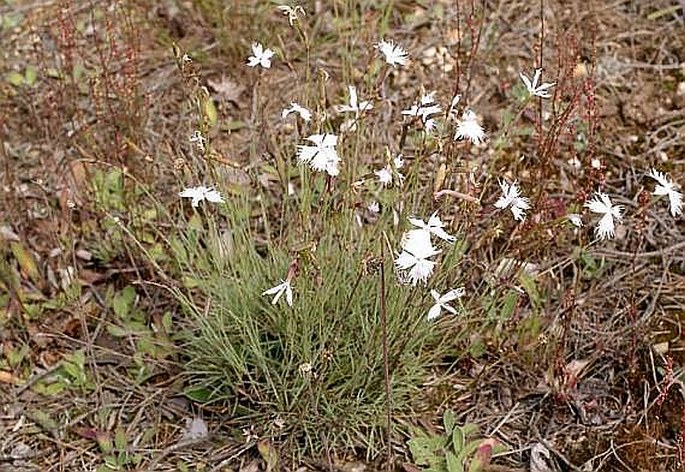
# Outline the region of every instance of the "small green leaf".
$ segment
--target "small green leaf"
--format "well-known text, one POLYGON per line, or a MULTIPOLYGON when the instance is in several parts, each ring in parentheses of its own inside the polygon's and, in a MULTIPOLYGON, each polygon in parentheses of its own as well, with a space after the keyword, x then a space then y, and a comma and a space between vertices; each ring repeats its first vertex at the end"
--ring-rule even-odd
POLYGON ((14 71, 7 74, 6 77, 7 82, 16 87, 17 87, 21 86, 24 82, 24 76, 18 72, 14 71))
POLYGON ((466 438, 474 434, 478 431, 478 426, 472 423, 466 423, 466 424, 462 426, 462 430, 466 438))
POLYGON ((213 127, 217 125, 218 119, 218 115, 216 107, 213 100, 211 98, 207 98, 203 100, 203 110, 205 118, 210 126, 213 127))
POLYGON ((34 410, 32 414, 28 415, 30 419, 38 424, 44 431, 51 432, 57 430, 59 426, 50 416, 49 414, 41 410, 34 410))
POLYGON ((416 465, 423 465, 427 466, 439 461, 438 452, 442 455, 442 450, 444 443, 443 437, 439 436, 429 436, 421 431, 416 431, 416 436, 407 442, 414 462, 416 465))
POLYGON ((24 80, 26 84, 30 87, 31 87, 36 83, 37 77, 37 72, 34 66, 30 65, 29 64, 26 68, 24 75, 24 80))
POLYGON ((464 447, 465 443, 465 436, 463 431, 461 427, 455 427, 452 433, 452 446, 455 453, 459 454, 464 447))
POLYGON ((194 401, 202 403, 208 402, 211 398, 211 391, 206 388, 201 387, 199 388, 192 388, 185 391, 184 394, 185 396, 194 401))
POLYGON ((38 383, 34 386, 33 390, 38 393, 48 396, 54 396, 60 394, 66 390, 67 385, 61 381, 57 381, 46 384, 44 383, 38 383))
POLYGON ((443 419, 443 423, 445 430, 446 434, 449 435, 452 431, 453 430, 456 423, 455 416, 454 412, 451 410, 447 410, 444 412, 443 419))
POLYGON ((107 454, 111 452, 113 448, 111 436, 109 432, 100 430, 96 434, 96 440, 100 449, 103 453, 107 454))
POLYGON ((108 325, 106 328, 108 333, 115 337, 120 338, 126 337, 129 333, 129 331, 119 326, 113 325, 108 325))
POLYGON ((468 458, 476 451, 482 440, 474 440, 467 443, 463 449, 458 453, 458 458, 462 463, 468 458))
POLYGON ((67 374, 71 379, 76 380, 80 378, 81 371, 79 367, 71 362, 66 362, 66 361, 62 363, 62 368, 67 374))
POLYGON ((121 318, 126 318, 130 311, 133 305, 136 296, 136 292, 134 288, 130 286, 127 286, 120 292, 114 297, 113 303, 112 307, 116 315, 121 318))
POLYGON ((120 470, 120 468, 118 462, 116 458, 112 456, 105 456, 103 460, 104 460, 105 464, 106 467, 111 470, 120 470))
POLYGON ((9 30, 21 25, 23 19, 23 15, 19 13, 8 13, 0 17, 1 24, 3 30, 9 30))
POLYGON ((245 128, 249 125, 244 121, 238 120, 231 120, 226 123, 226 127, 227 131, 237 131, 245 128))
POLYGON ((675 14, 678 10, 682 8, 682 4, 677 4, 655 11, 646 16, 648 20, 653 21, 658 19, 663 16, 671 15, 675 14))
POLYGON ((117 450, 122 451, 126 450, 127 443, 127 439, 126 434, 124 429, 118 426, 115 432, 114 443, 117 450))
POLYGON ((188 466, 183 462, 179 461, 176 463, 176 467, 179 472, 189 472, 188 466))
POLYGON ((267 439, 258 442, 257 447, 259 453, 262 459, 266 464, 266 472, 271 472, 278 469, 278 464, 279 456, 278 452, 271 442, 267 439))
POLYGON ((454 453, 448 451, 446 454, 446 460, 447 468, 448 472, 464 472, 464 468, 463 464, 457 457, 454 453))

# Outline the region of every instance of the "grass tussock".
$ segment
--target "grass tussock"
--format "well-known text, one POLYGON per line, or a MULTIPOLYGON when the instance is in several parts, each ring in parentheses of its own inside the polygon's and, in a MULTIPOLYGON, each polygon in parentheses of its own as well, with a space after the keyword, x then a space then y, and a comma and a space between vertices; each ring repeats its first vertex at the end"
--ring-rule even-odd
MULTIPOLYGON (((379 451, 387 418, 388 389, 393 410, 399 415, 407 414, 430 368, 441 358, 444 332, 426 318, 427 302, 419 289, 397 285, 383 227, 392 227, 392 217, 359 227, 332 213, 328 220, 314 219, 312 226, 318 237, 312 235, 309 242, 298 246, 279 243, 257 245, 246 208, 237 208, 241 203, 231 202, 220 210, 221 214, 206 220, 194 214, 177 250, 186 269, 186 284, 194 289, 181 297, 194 324, 185 348, 192 395, 211 401, 227 401, 234 416, 243 417, 262 434, 282 435, 312 451, 324 444, 328 447, 363 447, 369 452, 379 451), (293 304, 289 306, 285 294, 273 305, 273 296, 262 293, 287 278, 293 289, 293 304), (391 376, 386 390, 383 360, 387 360, 391 376), (215 223, 226 217, 230 222, 222 232, 215 223), (388 322, 383 326, 381 305, 388 322)), ((444 264, 457 265, 460 254, 459 243, 446 248, 444 264)), ((294 222, 291 228, 302 228, 304 222, 294 222)), ((290 229, 287 234, 298 235, 298 229, 290 229)))

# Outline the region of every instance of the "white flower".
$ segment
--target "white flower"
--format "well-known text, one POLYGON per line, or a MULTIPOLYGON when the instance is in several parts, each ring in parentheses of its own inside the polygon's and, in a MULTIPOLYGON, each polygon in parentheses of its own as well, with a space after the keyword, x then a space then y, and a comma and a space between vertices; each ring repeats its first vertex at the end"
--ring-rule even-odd
POLYGON ((527 90, 529 94, 533 96, 537 96, 543 98, 550 98, 550 95, 548 89, 554 86, 556 83, 545 83, 538 85, 542 69, 536 69, 533 77, 532 82, 524 73, 519 73, 521 79, 525 85, 527 90))
POLYGON ((372 202, 368 204, 367 208, 370 212, 375 213, 379 213, 380 211, 380 206, 378 202, 376 201, 372 201, 372 202))
POLYGON ((290 26, 292 26, 294 22, 298 20, 299 15, 305 16, 305 11, 302 6, 298 5, 292 6, 285 5, 281 5, 277 7, 283 14, 288 16, 288 21, 290 26))
POLYGON ((602 165, 601 161, 599 159, 595 158, 594 158, 592 159, 591 160, 591 167, 595 169, 600 169, 602 165))
POLYGON ((408 219, 411 224, 419 228, 418 230, 411 230, 410 232, 420 231, 427 232, 429 235, 432 234, 450 243, 454 242, 457 238, 444 231, 445 225, 437 215, 435 211, 429 218, 426 224, 422 219, 409 217, 408 219))
POLYGON ((683 202, 683 194, 676 190, 677 186, 673 181, 664 174, 652 168, 647 175, 657 181, 657 184, 653 193, 653 195, 661 196, 665 195, 669 198, 670 211, 673 217, 675 217, 682 214, 683 202))
POLYGON ((282 114, 283 119, 287 117, 291 113, 295 113, 299 114, 304 121, 307 122, 311 121, 312 116, 311 112, 307 109, 301 106, 295 102, 291 102, 290 107, 283 109, 282 114))
POLYGON ((301 376, 306 377, 312 374, 313 370, 313 367, 311 363, 307 362, 303 363, 298 366, 298 371, 301 376))
POLYGON ((251 67, 255 67, 260 64, 262 67, 267 69, 271 67, 271 58, 275 53, 270 49, 264 49, 261 43, 255 42, 252 45, 253 56, 248 57, 248 61, 247 65, 251 67))
POLYGON ((462 118, 458 123, 454 138, 454 140, 469 139, 473 144, 478 145, 484 141, 486 135, 482 127, 477 120, 476 114, 472 110, 467 110, 463 113, 462 118))
POLYGON ((390 167, 391 166, 386 166, 386 167, 380 170, 375 172, 375 173, 379 180, 381 184, 385 186, 393 184, 392 183, 392 171, 390 167))
POLYGON ((583 222, 581 216, 581 215, 573 213, 571 214, 566 215, 566 218, 575 226, 579 228, 583 227, 583 222))
POLYGON ((450 107, 447 114, 452 115, 455 111, 456 113, 456 108, 459 103, 461 98, 461 94, 458 94, 453 97, 450 107))
POLYGON ((404 116, 420 117, 426 131, 430 133, 436 128, 436 120, 430 116, 442 112, 440 105, 436 104, 434 98, 435 92, 427 94, 425 94, 421 97, 419 105, 418 103, 413 105, 408 109, 400 111, 404 116))
POLYGON ((530 209, 530 203, 528 197, 522 197, 520 189, 516 180, 510 184, 505 181, 501 180, 499 182, 503 195, 496 201, 495 206, 499 209, 505 209, 509 206, 515 220, 522 221, 525 217, 525 211, 530 209))
POLYGON ((304 145, 298 146, 298 153, 297 158, 300 163, 306 163, 314 170, 321 171, 325 171, 332 176, 337 176, 339 173, 338 164, 340 160, 335 147, 337 144, 337 136, 330 134, 315 134, 305 138, 315 144, 314 146, 304 145))
POLYGON ((395 266, 401 273, 401 278, 415 286, 419 282, 425 282, 432 273, 436 263, 427 259, 439 253, 432 245, 428 231, 411 231, 406 233, 403 239, 402 246, 403 251, 399 255, 395 261, 395 266))
POLYGON ((262 292, 262 296, 267 295, 274 295, 271 304, 274 306, 285 292, 286 297, 285 298, 288 305, 292 307, 293 297, 292 288, 289 280, 281 280, 281 283, 269 289, 262 292))
POLYGON ((224 199, 219 192, 210 187, 201 186, 197 187, 186 188, 177 195, 183 198, 192 198, 191 204, 193 207, 197 207, 201 201, 206 200, 213 203, 223 203, 224 199))
POLYGON ((615 236, 615 230, 614 217, 621 223, 622 219, 621 212, 624 208, 619 205, 614 206, 611 201, 608 195, 597 191, 595 198, 587 202, 583 205, 588 208, 593 212, 603 214, 595 229, 595 235, 601 239, 605 239, 615 236))
POLYGON ((199 130, 195 130, 189 139, 189 142, 194 143, 196 143, 197 147, 199 148, 201 152, 205 151, 206 138, 203 136, 199 130))
POLYGON ((456 314, 457 310, 447 303, 461 297, 465 294, 465 290, 463 287, 451 290, 441 296, 435 289, 430 291, 431 295, 435 301, 435 303, 429 310, 427 316, 427 320, 434 320, 441 314, 441 310, 444 309, 452 314, 456 314))
POLYGON ((384 55, 386 62, 394 67, 397 65, 406 65, 408 61, 408 53, 405 49, 398 45, 395 45, 392 40, 388 41, 382 40, 374 46, 377 49, 384 55))
POLYGON ((341 113, 348 112, 352 112, 358 115, 365 111, 370 110, 374 107, 371 102, 367 101, 358 102, 358 98, 356 88, 355 86, 348 86, 349 94, 349 105, 338 105, 335 107, 337 112, 341 113))
POLYGON ((437 127, 437 121, 433 118, 428 118, 424 123, 424 129, 426 133, 431 134, 437 127))
POLYGON ((404 160, 402 155, 400 154, 393 159, 393 163, 396 169, 401 169, 404 165, 404 160))

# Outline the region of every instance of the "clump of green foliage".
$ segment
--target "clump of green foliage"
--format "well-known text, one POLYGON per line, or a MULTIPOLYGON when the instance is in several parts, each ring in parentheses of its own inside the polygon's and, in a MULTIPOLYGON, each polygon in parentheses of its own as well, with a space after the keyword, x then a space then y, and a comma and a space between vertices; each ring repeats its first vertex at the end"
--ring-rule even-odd
MULTIPOLYGON (((279 242, 258 245, 247 202, 236 199, 218 207, 204 207, 190 219, 182 236, 171 243, 175 254, 185 270, 185 293, 178 292, 193 321, 186 348, 191 384, 188 394, 203 401, 222 401, 233 406, 233 415, 245 418, 263 434, 278 435, 313 448, 322 444, 363 448, 372 455, 379 451, 381 434, 386 425, 387 403, 383 348, 386 341, 392 409, 407 412, 434 360, 442 355, 440 327, 426 320, 427 305, 420 290, 397 283, 383 228, 392 226, 392 217, 361 227, 348 224, 352 216, 323 212, 329 217, 315 220, 303 234, 298 230, 309 225, 295 217, 292 231, 279 242), (291 280, 295 299, 291 308, 282 297, 276 305, 261 292, 277 284, 295 263, 298 274, 291 280), (387 318, 385 339, 382 318, 382 298, 387 318), (219 207, 223 218, 208 213, 219 207), (306 241, 298 245, 293 242, 296 235, 306 241), (229 222, 222 228, 217 221, 229 222)), ((455 264, 461 250, 458 243, 445 250, 444 264, 455 264)))
POLYGON ((448 409, 443 416, 444 434, 430 434, 420 429, 415 430, 412 438, 408 443, 414 462, 428 472, 477 472, 483 470, 488 465, 493 454, 501 452, 505 449, 502 445, 491 439, 473 439, 474 434, 479 430, 476 425, 468 423, 461 426, 457 425, 454 413, 448 409))

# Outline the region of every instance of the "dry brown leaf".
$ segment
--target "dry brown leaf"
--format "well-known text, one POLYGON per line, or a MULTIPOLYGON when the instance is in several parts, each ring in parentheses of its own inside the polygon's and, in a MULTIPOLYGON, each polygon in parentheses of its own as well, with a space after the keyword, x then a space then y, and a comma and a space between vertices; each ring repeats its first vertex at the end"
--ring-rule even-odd
POLYGON ((17 384, 21 383, 20 379, 9 372, 4 371, 0 371, 0 383, 17 384))
POLYGON ((556 468, 553 464, 550 452, 542 443, 536 443, 531 447, 530 462, 530 472, 555 472, 556 468))
POLYGON ((568 377, 575 379, 580 379, 583 372, 586 368, 591 362, 591 360, 573 360, 568 363, 565 367, 565 371, 568 377))
POLYGON ((41 279, 39 270, 34 258, 28 250, 19 242, 14 242, 10 244, 11 250, 20 267, 21 273, 35 283, 39 283, 41 279))
POLYGON ((222 99, 226 101, 231 102, 240 108, 243 104, 240 100, 241 95, 245 90, 245 86, 238 84, 223 76, 217 82, 209 78, 208 83, 216 92, 220 97, 222 99))
POLYGON ((667 341, 663 341, 665 342, 656 343, 652 345, 652 349, 653 349, 655 353, 662 355, 668 353, 669 349, 669 342, 667 341))

